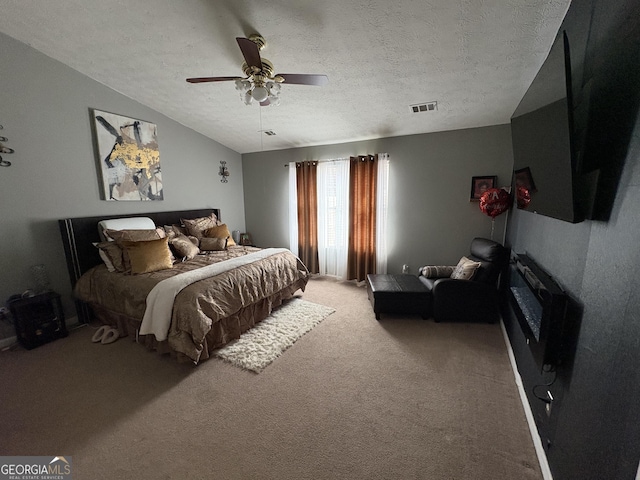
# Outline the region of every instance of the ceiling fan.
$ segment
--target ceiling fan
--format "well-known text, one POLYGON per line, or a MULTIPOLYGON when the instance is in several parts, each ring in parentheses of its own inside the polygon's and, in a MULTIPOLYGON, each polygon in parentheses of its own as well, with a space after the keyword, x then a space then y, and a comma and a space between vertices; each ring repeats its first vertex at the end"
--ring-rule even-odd
POLYGON ((237 37, 236 39, 245 60, 242 66, 245 77, 207 77, 187 78, 186 81, 190 83, 199 83, 223 81, 235 81, 237 89, 246 105, 250 105, 253 101, 259 102, 261 106, 278 105, 281 83, 322 86, 328 83, 328 76, 320 74, 274 74, 274 66, 268 59, 260 57, 260 51, 267 45, 265 40, 261 35, 254 34, 247 38, 237 37))

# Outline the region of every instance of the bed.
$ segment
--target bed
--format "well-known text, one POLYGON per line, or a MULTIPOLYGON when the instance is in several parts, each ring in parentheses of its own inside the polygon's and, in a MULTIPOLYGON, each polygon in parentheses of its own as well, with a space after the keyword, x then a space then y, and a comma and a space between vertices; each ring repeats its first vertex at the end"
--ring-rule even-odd
POLYGON ((235 339, 269 315, 271 311, 299 290, 304 291, 309 278, 308 270, 296 256, 286 249, 262 249, 251 246, 235 245, 204 250, 190 259, 180 259, 172 247, 175 259, 166 267, 135 271, 135 248, 155 243, 159 245, 163 241, 123 242, 131 255, 128 271, 116 270, 105 260, 104 249, 97 247, 106 241, 99 232, 98 224, 106 219, 127 221, 132 217, 149 220, 161 231, 167 226, 184 227, 183 219, 215 218, 221 224, 220 211, 216 209, 180 211, 61 219, 59 222, 79 320, 87 323, 94 319, 118 329, 121 336, 130 336, 161 353, 171 353, 181 361, 190 361, 196 364, 210 357, 212 351, 235 339), (168 311, 159 308, 170 301, 168 311), (168 285, 178 283, 180 287, 168 285))

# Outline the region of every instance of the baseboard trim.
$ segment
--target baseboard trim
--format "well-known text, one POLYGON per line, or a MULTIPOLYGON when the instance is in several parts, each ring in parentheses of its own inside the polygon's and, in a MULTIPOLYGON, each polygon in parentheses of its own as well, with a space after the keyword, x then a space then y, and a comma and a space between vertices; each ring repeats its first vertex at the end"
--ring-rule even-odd
POLYGON ((17 337, 15 336, 14 336, 6 338, 0 339, 0 350, 4 349, 16 343, 17 343, 17 337))
POLYGON ((546 454, 541 441, 530 405, 528 401, 521 377, 518 370, 515 357, 504 323, 501 318, 500 324, 515 380, 520 396, 531 435, 538 460, 544 480, 553 480, 546 454))

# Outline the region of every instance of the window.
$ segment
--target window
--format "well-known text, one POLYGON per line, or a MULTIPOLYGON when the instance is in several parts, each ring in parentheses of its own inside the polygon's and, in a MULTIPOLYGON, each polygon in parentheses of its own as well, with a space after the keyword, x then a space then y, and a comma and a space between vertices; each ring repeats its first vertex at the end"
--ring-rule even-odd
MULTIPOLYGON (((329 161, 317 162, 317 188, 317 244, 318 272, 323 275, 333 276, 342 279, 347 279, 347 262, 349 255, 349 216, 350 198, 349 185, 350 159, 338 159, 329 161)), ((386 273, 387 263, 386 240, 386 226, 388 194, 389 160, 387 154, 378 154, 376 197, 376 254, 375 273, 386 273)), ((293 253, 299 254, 297 171, 296 162, 289 163, 290 248, 293 253)))
POLYGON ((348 243, 348 212, 349 190, 349 162, 346 158, 339 160, 319 163, 317 180, 318 184, 318 253, 320 274, 334 276, 342 279, 346 278, 346 259, 348 243))

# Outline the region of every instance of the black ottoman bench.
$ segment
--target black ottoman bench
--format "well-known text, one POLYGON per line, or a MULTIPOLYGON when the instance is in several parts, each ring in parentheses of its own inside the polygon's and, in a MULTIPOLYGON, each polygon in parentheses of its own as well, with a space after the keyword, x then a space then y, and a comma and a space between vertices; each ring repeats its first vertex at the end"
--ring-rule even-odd
POLYGON ((376 319, 380 320, 380 313, 396 313, 419 314, 425 319, 429 318, 431 310, 431 294, 423 283, 416 276, 408 274, 393 275, 389 274, 367 274, 367 287, 369 299, 373 307, 376 319))

